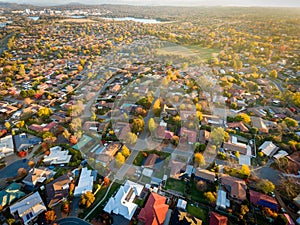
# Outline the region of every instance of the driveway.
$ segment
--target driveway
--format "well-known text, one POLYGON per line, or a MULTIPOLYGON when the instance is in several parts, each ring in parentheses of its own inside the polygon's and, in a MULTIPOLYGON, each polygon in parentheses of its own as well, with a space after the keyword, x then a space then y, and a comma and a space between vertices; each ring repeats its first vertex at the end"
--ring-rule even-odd
POLYGON ((12 163, 6 167, 0 170, 0 179, 3 178, 8 178, 17 176, 19 167, 20 168, 25 168, 28 172, 29 168, 28 163, 28 159, 24 158, 24 159, 19 160, 12 163))

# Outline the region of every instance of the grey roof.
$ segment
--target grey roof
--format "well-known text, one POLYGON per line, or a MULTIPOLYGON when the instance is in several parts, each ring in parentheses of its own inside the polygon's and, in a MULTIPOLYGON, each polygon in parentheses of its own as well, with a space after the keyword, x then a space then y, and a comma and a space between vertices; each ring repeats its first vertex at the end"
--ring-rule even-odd
POLYGON ((16 151, 20 151, 25 150, 31 147, 32 146, 37 144, 41 142, 42 140, 42 139, 32 135, 24 133, 21 134, 15 135, 14 134, 14 139, 15 147, 16 151))

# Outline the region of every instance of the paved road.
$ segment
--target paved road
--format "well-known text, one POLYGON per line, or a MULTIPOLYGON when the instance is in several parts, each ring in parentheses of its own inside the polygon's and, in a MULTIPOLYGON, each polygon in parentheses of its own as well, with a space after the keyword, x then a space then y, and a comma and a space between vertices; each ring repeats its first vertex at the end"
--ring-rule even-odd
POLYGON ((0 179, 3 178, 7 178, 16 176, 18 173, 18 169, 23 167, 24 168, 27 170, 29 169, 28 164, 28 159, 24 158, 24 159, 19 160, 12 163, 6 167, 0 170, 0 179))
POLYGON ((68 217, 66 218, 60 219, 56 221, 58 223, 56 224, 63 225, 77 225, 75 224, 82 225, 91 225, 91 224, 85 221, 78 218, 72 217, 68 217))
POLYGON ((254 171, 253 171, 257 176, 263 179, 267 179, 269 180, 276 185, 278 185, 280 182, 281 171, 280 173, 279 171, 269 167, 262 167, 258 169, 254 171))

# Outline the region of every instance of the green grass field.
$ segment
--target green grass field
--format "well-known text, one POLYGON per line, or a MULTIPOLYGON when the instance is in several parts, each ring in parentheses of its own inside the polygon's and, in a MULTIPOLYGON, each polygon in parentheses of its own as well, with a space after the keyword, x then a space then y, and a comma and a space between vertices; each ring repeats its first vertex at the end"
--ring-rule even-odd
POLYGON ((208 60, 216 56, 216 54, 220 51, 216 49, 214 49, 204 48, 199 46, 193 45, 189 45, 191 46, 176 46, 166 47, 159 49, 157 49, 157 53, 160 55, 175 55, 185 57, 199 57, 203 60, 208 60))

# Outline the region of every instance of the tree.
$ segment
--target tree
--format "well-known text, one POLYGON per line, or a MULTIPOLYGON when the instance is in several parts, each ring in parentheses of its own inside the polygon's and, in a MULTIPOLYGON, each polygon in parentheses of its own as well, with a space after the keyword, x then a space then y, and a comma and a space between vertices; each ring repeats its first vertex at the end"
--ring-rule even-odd
POLYGON ((251 121, 251 120, 250 116, 245 113, 241 113, 237 115, 235 119, 239 121, 243 121, 244 123, 248 123, 248 125, 251 121))
POLYGON ((136 134, 131 132, 129 132, 126 134, 125 141, 126 143, 131 145, 135 144, 138 138, 136 134))
POLYGON ((50 108, 46 107, 41 107, 43 108, 40 108, 37 114, 38 114, 38 116, 44 119, 49 117, 52 113, 52 110, 50 108))
POLYGON ((283 177, 282 179, 281 177, 280 184, 279 183, 278 187, 281 193, 289 199, 291 200, 300 194, 300 187, 296 178, 290 177, 283 177))
POLYGON ((249 209, 247 205, 241 205, 240 212, 239 216, 240 216, 241 219, 244 219, 244 217, 249 211, 249 209))
POLYGON ((155 117, 159 117, 161 112, 161 101, 162 100, 158 99, 154 102, 153 106, 152 111, 153 109, 153 113, 155 117))
POLYGON ((131 125, 131 129, 133 133, 138 134, 136 133, 141 133, 143 131, 144 127, 144 122, 143 118, 139 117, 138 118, 134 118, 132 123, 131 125))
POLYGON ((24 120, 20 120, 22 121, 18 121, 16 124, 16 127, 19 128, 20 128, 24 127, 25 123, 25 121, 24 120))
POLYGON ((240 173, 241 174, 247 177, 251 176, 250 175, 250 170, 249 166, 248 166, 244 164, 243 164, 241 168, 240 173))
POLYGON ((204 196, 212 206, 213 205, 216 203, 216 196, 211 192, 206 192, 205 191, 204 196))
POLYGON ((55 221, 56 217, 55 211, 53 210, 48 210, 45 214, 45 218, 47 222, 51 223, 55 221))
POLYGON ((18 169, 18 173, 17 171, 19 177, 23 177, 27 175, 27 170, 24 168, 22 167, 18 169))
POLYGON ((205 164, 205 159, 203 155, 200 153, 198 152, 194 154, 194 161, 197 167, 198 166, 204 166, 205 164))
POLYGON ((287 219, 283 214, 279 214, 274 221, 274 224, 279 225, 288 225, 289 223, 287 219))
POLYGON ((35 162, 33 161, 29 161, 28 164, 29 167, 32 168, 35 166, 35 162))
POLYGON ((255 184, 257 185, 255 185, 258 190, 263 192, 263 193, 267 194, 274 191, 275 187, 273 183, 270 181, 266 179, 262 179, 260 180, 255 184))
POLYGON ((105 186, 109 186, 110 182, 109 178, 107 176, 105 177, 104 178, 103 182, 105 186))
POLYGON ((75 135, 71 135, 70 138, 70 140, 69 140, 71 144, 75 145, 75 143, 76 145, 78 141, 76 136, 75 135))
POLYGON ((18 73, 20 76, 24 76, 26 73, 24 64, 21 64, 19 69, 18 73))
POLYGON ((6 129, 9 130, 10 130, 11 126, 11 124, 7 121, 6 120, 5 124, 4 124, 6 129))
POLYGON ((66 202, 63 203, 61 209, 61 211, 67 214, 71 213, 70 212, 70 203, 66 201, 66 202))
POLYGON ((269 76, 272 78, 277 78, 278 75, 276 70, 272 70, 271 72, 270 70, 269 76))
POLYGON ((66 129, 64 129, 62 133, 62 134, 65 139, 69 139, 71 135, 69 131, 66 129))
POLYGON ((84 207, 89 208, 94 201, 95 201, 95 197, 93 193, 89 191, 87 191, 87 192, 81 195, 80 201, 80 205, 84 207))
POLYGON ((148 126, 149 130, 151 133, 156 129, 156 125, 154 119, 152 118, 150 118, 148 122, 148 126))
POLYGON ((122 152, 121 150, 122 155, 126 158, 130 155, 130 151, 128 147, 125 145, 122 146, 122 152))
POLYGON ((121 152, 118 152, 116 156, 116 163, 118 167, 119 167, 125 163, 125 158, 122 154, 121 152))
POLYGON ((205 181, 199 180, 201 181, 198 181, 196 186, 199 191, 205 191, 207 187, 207 185, 205 181))
POLYGON ((218 128, 213 129, 210 136, 212 143, 213 144, 217 146, 221 144, 224 141, 225 133, 224 129, 222 127, 218 127, 218 128))
POLYGON ((290 128, 290 127, 294 128, 298 127, 298 122, 295 120, 291 118, 287 117, 284 119, 284 123, 290 128))

